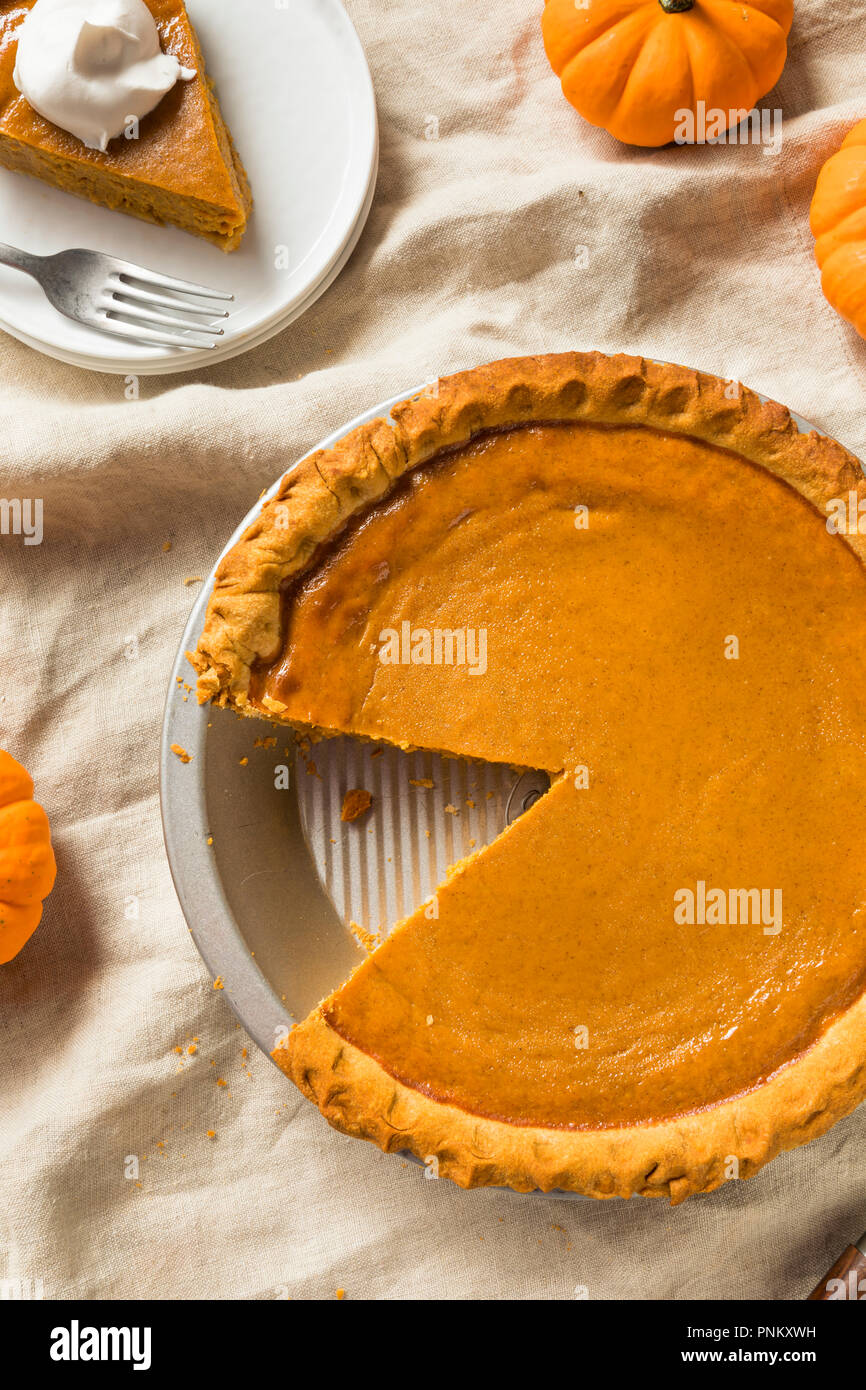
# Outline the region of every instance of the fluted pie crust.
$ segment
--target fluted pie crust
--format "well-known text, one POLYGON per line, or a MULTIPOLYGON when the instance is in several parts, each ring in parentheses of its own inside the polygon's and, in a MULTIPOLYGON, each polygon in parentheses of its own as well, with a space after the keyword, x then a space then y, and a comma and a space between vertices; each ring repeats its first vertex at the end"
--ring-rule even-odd
MULTIPOLYGON (((312 700, 315 717, 302 719, 261 675, 276 670, 286 638, 287 608, 302 581, 340 551, 356 517, 378 515, 375 505, 398 497, 401 479, 417 477, 416 510, 438 485, 425 465, 456 457, 492 434, 535 426, 545 448, 553 437, 543 433, 559 423, 661 434, 666 450, 679 436, 691 450, 698 440, 754 465, 793 488, 824 518, 833 499, 866 498, 866 484, 858 461, 832 439, 799 432, 786 409, 730 382, 638 358, 589 353, 505 360, 442 379, 434 386, 297 465, 219 566, 202 636, 190 658, 197 671, 199 699, 230 707, 243 715, 409 744, 416 741, 401 728, 328 719, 327 707, 312 700)), ((780 1067, 729 1098, 712 1097, 656 1119, 620 1080, 620 1111, 631 1118, 607 1124, 594 1112, 587 1123, 537 1123, 523 1115, 503 1118, 493 1102, 454 1103, 440 1074, 427 1085, 412 1057, 412 1085, 399 1077, 402 1053, 386 1065, 351 1035, 368 1029, 364 1010, 383 997, 412 1052, 412 1034, 397 987, 382 995, 374 954, 347 984, 294 1029, 274 1059, 335 1127, 392 1151, 409 1150, 464 1187, 505 1183, 519 1190, 563 1188, 599 1197, 637 1193, 680 1201, 691 1193, 713 1190, 731 1176, 750 1177, 771 1158, 824 1132, 866 1095, 866 1001, 855 977, 840 1009, 824 1018, 780 1067)), ((493 846, 459 870, 454 899, 471 891, 493 846)), ((572 764, 553 747, 544 765, 561 781, 572 764)), ((841 922, 839 939, 859 969, 859 941, 841 922)), ((854 534, 837 539, 866 563, 866 537, 854 534)), ((519 844, 512 831, 496 843, 502 857, 519 844)), ((630 484, 627 455, 619 463, 623 492, 630 484)), ((513 763, 529 761, 517 737, 513 763)))

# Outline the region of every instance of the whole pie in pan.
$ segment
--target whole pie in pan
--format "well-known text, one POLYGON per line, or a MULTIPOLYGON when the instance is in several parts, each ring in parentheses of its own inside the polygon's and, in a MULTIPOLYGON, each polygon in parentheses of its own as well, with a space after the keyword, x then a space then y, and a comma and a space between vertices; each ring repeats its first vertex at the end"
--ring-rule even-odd
POLYGON ((114 138, 106 152, 91 149, 38 114, 16 88, 13 78, 19 29, 36 0, 0 0, 0 165, 36 177, 57 188, 148 221, 174 225, 232 252, 241 242, 253 204, 246 175, 206 73, 203 54, 183 0, 145 0, 157 26, 163 51, 176 56, 184 67, 196 70, 193 80, 179 82, 142 121, 138 139, 114 138))
POLYGON ((800 432, 786 410, 734 384, 679 367, 593 353, 509 359, 450 377, 297 465, 221 565, 196 653, 200 698, 319 734, 339 733, 548 771, 552 789, 490 845, 454 866, 432 902, 421 906, 290 1034, 275 1060, 335 1127, 391 1150, 409 1150, 461 1185, 575 1190, 595 1196, 664 1195, 674 1201, 754 1173, 777 1153, 822 1133, 866 1094, 866 543, 855 522, 866 488, 859 462, 834 440, 800 432))

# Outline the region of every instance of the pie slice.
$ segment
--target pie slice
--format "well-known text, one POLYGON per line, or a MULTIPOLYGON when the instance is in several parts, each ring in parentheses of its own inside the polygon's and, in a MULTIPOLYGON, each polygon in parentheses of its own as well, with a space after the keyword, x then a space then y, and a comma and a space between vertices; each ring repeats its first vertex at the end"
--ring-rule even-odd
POLYGON ((183 66, 196 70, 195 79, 179 82, 141 123, 138 139, 116 138, 105 153, 87 148, 80 140, 41 117, 18 91, 13 80, 17 44, 16 32, 36 0, 0 0, 0 166, 35 176, 52 186, 154 223, 174 225, 232 252, 241 242, 252 206, 248 181, 206 73, 203 54, 182 0, 145 0, 157 24, 163 51, 177 56, 183 66))
POLYGON ((779 1151, 820 1134, 866 1095, 866 696, 861 671, 866 638, 866 543, 855 527, 866 488, 858 462, 834 441, 800 433, 784 409, 714 378, 633 358, 571 354, 501 362, 450 378, 296 467, 220 567, 196 654, 200 698, 293 726, 547 769, 552 790, 492 844, 456 866, 431 903, 421 906, 276 1050, 275 1059, 336 1127, 392 1150, 409 1150, 460 1184, 684 1197, 754 1173, 779 1151), (839 530, 841 512, 855 518, 852 535, 839 530))

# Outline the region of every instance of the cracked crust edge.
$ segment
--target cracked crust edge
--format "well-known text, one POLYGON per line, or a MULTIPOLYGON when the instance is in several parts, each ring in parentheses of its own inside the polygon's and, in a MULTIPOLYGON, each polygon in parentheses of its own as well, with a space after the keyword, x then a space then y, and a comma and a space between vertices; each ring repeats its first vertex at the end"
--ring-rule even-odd
MULTIPOLYGON (((866 499, 866 483, 859 461, 832 438, 800 432, 787 409, 735 383, 682 367, 630 356, 589 352, 504 359, 445 378, 392 408, 391 421, 380 418, 359 427, 330 447, 307 456, 285 475, 277 492, 219 564, 201 636, 189 658, 198 675, 198 701, 231 706, 241 713, 262 714, 247 707, 251 670, 256 663, 274 660, 280 652, 281 586, 311 564, 319 547, 337 536, 351 517, 384 498, 406 472, 487 431, 537 423, 568 422, 645 426, 698 439, 737 454, 789 483, 823 514, 830 499, 854 492, 866 499)), ((845 540, 866 564, 866 537, 846 536, 845 540)), ((279 721, 279 706, 265 715, 279 721)))

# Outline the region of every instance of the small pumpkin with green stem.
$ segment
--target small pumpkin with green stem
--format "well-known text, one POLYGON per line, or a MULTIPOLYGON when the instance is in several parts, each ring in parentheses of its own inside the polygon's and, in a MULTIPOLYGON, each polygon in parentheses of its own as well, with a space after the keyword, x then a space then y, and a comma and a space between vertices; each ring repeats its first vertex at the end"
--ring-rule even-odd
POLYGON ((0 964, 9 962, 17 955, 36 929, 42 916, 43 901, 52 890, 57 872, 47 813, 33 799, 33 783, 28 773, 8 752, 0 750, 0 964))
POLYGON ((741 120, 779 79, 787 57, 787 37, 794 16, 792 0, 547 0, 541 26, 547 55, 569 102, 593 125, 605 128, 621 142, 654 148, 674 141, 682 125, 684 111, 699 122, 701 111, 725 114, 713 127, 716 137, 741 120))

